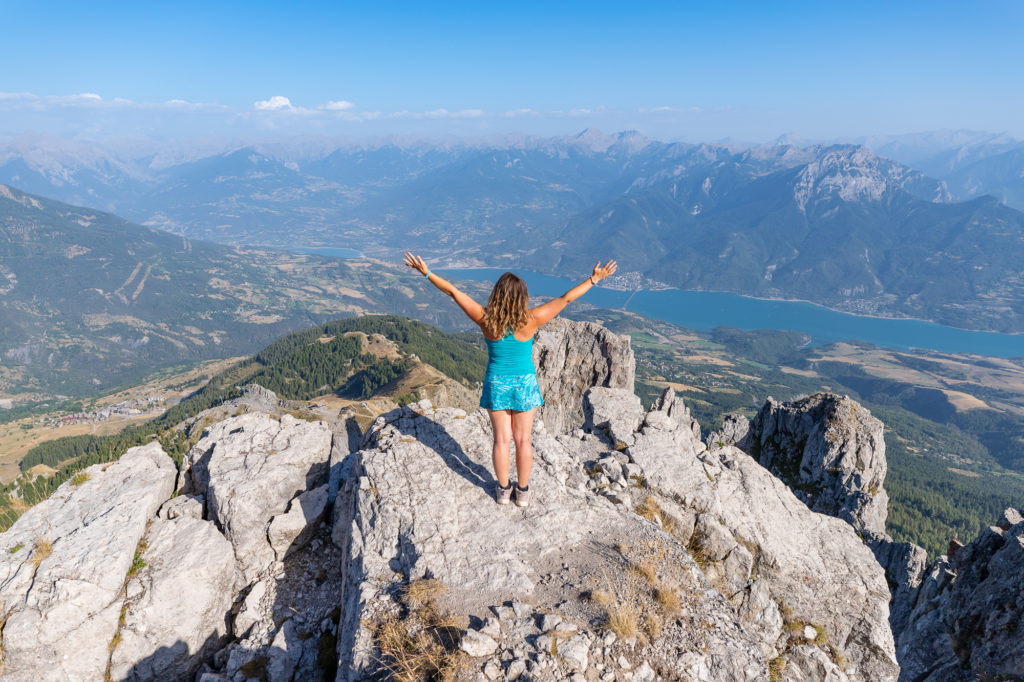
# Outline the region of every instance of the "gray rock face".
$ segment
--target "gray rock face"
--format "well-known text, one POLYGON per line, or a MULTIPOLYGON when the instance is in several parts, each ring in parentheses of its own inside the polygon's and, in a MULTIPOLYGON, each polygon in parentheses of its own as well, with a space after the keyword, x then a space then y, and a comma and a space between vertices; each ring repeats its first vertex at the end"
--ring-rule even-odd
POLYGON ((534 360, 545 405, 538 409, 537 417, 550 433, 565 433, 584 424, 583 394, 592 387, 625 388, 631 393, 634 387, 635 361, 628 337, 621 337, 594 323, 570 321, 557 317, 539 330, 534 345, 534 360))
POLYGON ((811 509, 845 520, 858 530, 884 534, 888 497, 883 487, 887 467, 882 423, 856 402, 846 397, 828 393, 820 393, 793 402, 781 403, 770 398, 751 421, 748 433, 736 444, 786 482, 811 509))
POLYGON ((111 676, 118 680, 165 680, 188 679, 195 675, 203 659, 219 649, 228 633, 228 619, 236 582, 234 555, 230 544, 210 522, 185 516, 170 520, 156 520, 146 535, 146 548, 140 555, 145 565, 128 580, 126 587, 126 605, 117 643, 111 657, 111 676))
POLYGON ((705 440, 706 446, 711 447, 715 446, 722 447, 726 445, 735 445, 743 441, 747 434, 750 428, 750 420, 741 414, 735 413, 729 413, 722 416, 722 425, 719 430, 709 433, 705 440))
POLYGON ((178 485, 184 493, 205 496, 208 518, 215 523, 232 544, 238 563, 246 582, 252 582, 276 560, 275 550, 268 538, 267 529, 274 517, 285 513, 295 496, 327 481, 332 439, 331 430, 321 422, 305 422, 285 414, 279 420, 264 414, 250 413, 227 419, 210 427, 184 460, 178 485))
POLYGON ((116 462, 88 467, 85 482, 67 481, 48 499, 26 512, 0 539, 0 603, 6 622, 2 631, 3 666, 1 673, 4 680, 103 680, 109 660, 108 646, 117 632, 125 582, 137 546, 146 530, 147 523, 174 488, 175 466, 157 443, 130 449, 116 462))
POLYGON ((634 434, 644 416, 644 412, 640 399, 634 394, 621 389, 613 389, 601 387, 595 387, 587 390, 583 397, 585 421, 584 428, 590 431, 597 430, 606 433, 613 445, 619 444, 628 445, 633 442, 634 434))
POLYGON ((268 538, 278 560, 282 560, 289 552, 294 551, 308 542, 323 519, 326 511, 328 498, 328 483, 302 493, 292 500, 288 512, 274 517, 271 521, 267 531, 268 538))
POLYGON ((1021 598, 1021 577, 1024 573, 1024 522, 1017 511, 1011 509, 1004 513, 1001 523, 982 532, 974 541, 959 549, 953 558, 941 557, 929 567, 916 593, 912 611, 897 641, 903 671, 900 679, 917 682, 968 681, 979 679, 1018 679, 1022 671, 1021 662, 1024 658, 1024 640, 1019 629, 1024 622, 1024 602, 1021 598))
MULTIPOLYGON (((730 446, 705 451, 705 446, 685 427, 669 433, 645 427, 628 453, 643 470, 649 486, 663 498, 667 507, 674 501, 684 507, 680 515, 697 514, 693 525, 683 524, 690 548, 706 563, 705 572, 743 613, 760 614, 752 623, 771 657, 790 645, 787 632, 779 632, 779 620, 818 625, 829 643, 849 662, 844 673, 849 680, 894 680, 898 674, 893 639, 887 623, 889 594, 883 571, 848 523, 811 511, 779 480, 738 449, 730 446), (774 611, 766 596, 778 604, 774 611)), ((816 672, 809 669, 791 679, 812 679, 816 672)), ((832 649, 822 644, 822 652, 836 661, 832 649)), ((792 659, 787 664, 793 676, 798 667, 792 659)))
POLYGON ((927 562, 927 552, 923 548, 908 542, 894 542, 886 535, 866 534, 865 540, 874 553, 887 578, 892 596, 890 604, 890 625, 894 638, 898 638, 907 623, 916 598, 916 592, 923 577, 927 562))
POLYGON ((613 665, 617 657, 634 649, 597 645, 607 634, 591 630, 595 606, 578 595, 605 582, 624 596, 641 591, 626 581, 628 562, 615 546, 664 548, 665 582, 685 595, 686 622, 665 618, 662 633, 643 649, 643 655, 658 661, 664 675, 670 675, 678 661, 680 647, 692 647, 720 681, 755 679, 766 670, 767 662, 753 635, 744 630, 729 603, 714 590, 677 538, 589 490, 584 462, 601 459, 610 446, 598 437, 534 434, 535 463, 529 484, 535 495, 526 509, 494 503, 490 430, 483 410, 469 415, 452 407, 433 411, 405 408, 381 417, 370 427, 353 468, 341 486, 336 504, 351 509, 336 518, 350 520, 347 533, 334 535, 346 549, 345 600, 339 638, 339 680, 366 679, 381 665, 373 636, 375 624, 395 609, 393 598, 406 582, 429 577, 447 586, 445 606, 458 613, 498 616, 484 632, 464 637, 462 647, 476 657, 478 669, 493 671, 528 665, 535 680, 566 679, 574 670, 613 665), (555 632, 541 632, 542 622, 557 628, 555 632), (510 595, 515 599, 507 606, 494 606, 510 595))

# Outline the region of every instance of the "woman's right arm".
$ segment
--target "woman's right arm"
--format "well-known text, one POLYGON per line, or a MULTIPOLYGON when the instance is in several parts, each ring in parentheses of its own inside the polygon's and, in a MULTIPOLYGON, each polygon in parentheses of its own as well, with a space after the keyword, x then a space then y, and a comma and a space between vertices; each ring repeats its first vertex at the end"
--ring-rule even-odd
POLYGON ((603 267, 600 262, 595 265, 591 276, 562 295, 552 299, 532 310, 531 315, 534 324, 538 327, 548 322, 559 314, 567 304, 579 298, 600 280, 614 273, 617 268, 617 263, 613 260, 609 260, 603 267))
POLYGON ((478 324, 482 321, 484 314, 484 307, 436 273, 430 271, 423 260, 419 257, 407 252, 404 259, 406 265, 423 275, 427 275, 430 282, 445 294, 451 297, 472 321, 478 324))

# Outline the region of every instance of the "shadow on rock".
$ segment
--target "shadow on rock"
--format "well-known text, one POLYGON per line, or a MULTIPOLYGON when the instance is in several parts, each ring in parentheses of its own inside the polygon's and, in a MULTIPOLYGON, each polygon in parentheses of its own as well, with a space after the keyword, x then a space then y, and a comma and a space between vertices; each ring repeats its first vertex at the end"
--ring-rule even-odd
POLYGON ((443 425, 431 419, 424 419, 404 407, 382 415, 384 421, 378 429, 379 420, 373 425, 367 435, 368 440, 364 440, 364 447, 375 444, 376 432, 386 424, 394 427, 401 433, 418 441, 435 452, 449 468, 470 483, 479 487, 489 495, 492 495, 496 480, 492 472, 469 457, 458 442, 449 434, 443 425))

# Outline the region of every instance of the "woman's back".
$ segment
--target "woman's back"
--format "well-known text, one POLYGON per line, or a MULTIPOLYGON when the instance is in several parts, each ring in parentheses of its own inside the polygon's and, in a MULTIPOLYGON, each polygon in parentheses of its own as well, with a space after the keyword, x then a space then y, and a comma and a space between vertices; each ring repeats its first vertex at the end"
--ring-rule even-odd
POLYGON ((488 355, 487 376, 503 376, 533 374, 535 370, 532 358, 533 337, 525 341, 521 341, 515 338, 513 331, 509 330, 501 340, 495 340, 485 339, 488 349, 488 355))

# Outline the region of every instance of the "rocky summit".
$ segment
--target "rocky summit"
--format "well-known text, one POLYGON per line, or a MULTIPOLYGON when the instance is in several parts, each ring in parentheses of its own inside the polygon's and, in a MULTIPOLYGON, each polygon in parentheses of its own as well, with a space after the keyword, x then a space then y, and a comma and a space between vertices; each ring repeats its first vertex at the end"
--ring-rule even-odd
MULTIPOLYGON (((114 463, 92 466, 63 485, 51 498, 26 512, 0 539, 0 638, 3 680, 270 680, 412 679, 629 681, 938 680, 938 671, 965 670, 1020 653, 1012 577, 1021 569, 1021 520, 1012 509, 986 536, 942 559, 903 591, 906 619, 896 647, 889 620, 892 579, 851 523, 885 514, 842 514, 862 492, 868 496, 880 463, 871 457, 848 461, 839 451, 862 438, 829 425, 828 396, 794 416, 777 415, 732 438, 704 441, 685 403, 669 389, 647 410, 633 394, 633 358, 628 341, 596 325, 559 322, 540 335, 535 352, 548 404, 535 424, 529 506, 496 505, 487 414, 424 400, 380 415, 363 430, 348 411, 317 422, 294 418, 273 395, 256 388, 195 422, 210 421, 178 469, 156 443, 131 449, 114 463), (796 449, 830 456, 831 468, 809 465, 834 507, 816 511, 795 479, 786 482, 734 444, 751 435, 776 447, 773 462, 789 461, 796 449), (773 429, 787 433, 786 440, 765 436, 773 429)), ((851 400, 836 409, 854 412, 851 400)))

